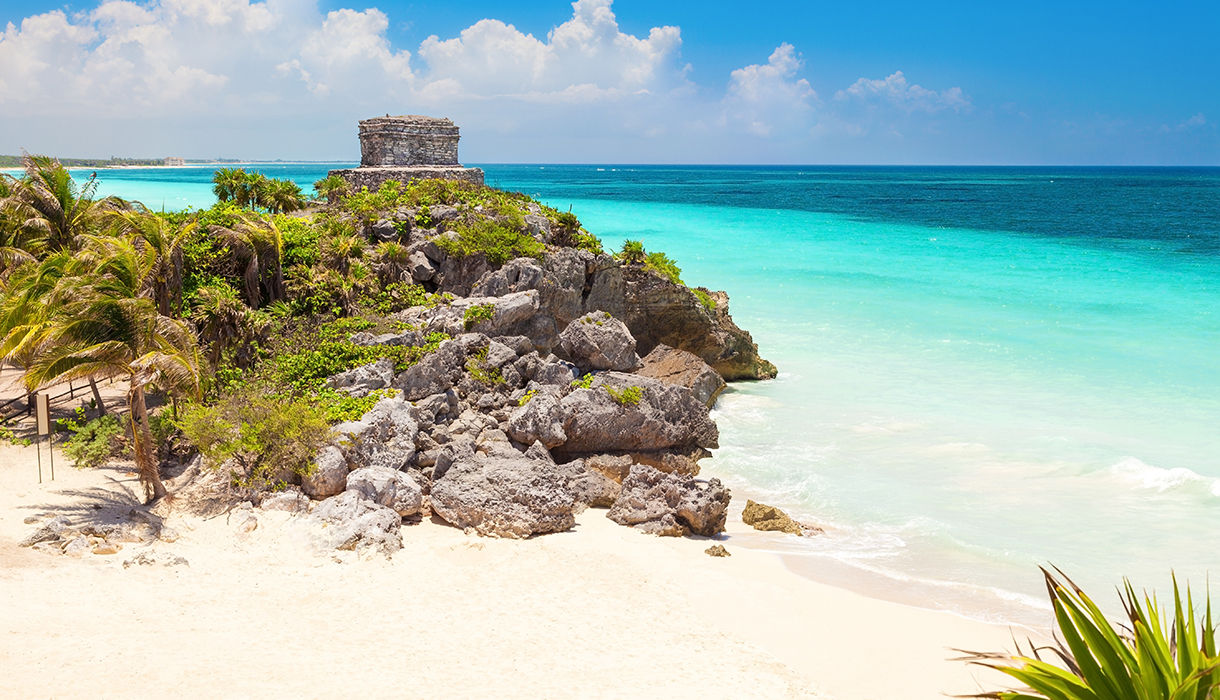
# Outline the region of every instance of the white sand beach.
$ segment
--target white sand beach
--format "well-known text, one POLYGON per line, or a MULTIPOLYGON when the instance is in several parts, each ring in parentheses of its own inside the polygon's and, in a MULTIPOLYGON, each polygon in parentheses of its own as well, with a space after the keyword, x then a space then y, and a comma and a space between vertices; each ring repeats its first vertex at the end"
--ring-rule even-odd
POLYGON ((41 512, 63 513, 78 523, 130 511, 138 481, 122 467, 77 471, 60 455, 54 482, 37 483, 34 447, 0 447, 0 594, 5 602, 0 697, 405 697, 730 697, 935 698, 944 693, 979 692, 979 671, 949 660, 951 647, 996 650, 1010 646, 1009 629, 874 599, 813 582, 788 570, 777 556, 735 545, 734 538, 745 531, 736 501, 725 540, 731 558, 705 556, 706 539, 655 538, 614 524, 598 509, 584 512, 575 531, 522 541, 481 538, 432 521, 403 527, 404 549, 390 558, 318 551, 310 545, 309 520, 284 513, 255 511, 258 529, 242 534, 231 517, 168 519, 180 536, 176 543, 128 544, 117 554, 70 558, 16 546, 36 526, 22 521, 41 512), (123 567, 123 563, 148 550, 184 557, 190 565, 123 567))

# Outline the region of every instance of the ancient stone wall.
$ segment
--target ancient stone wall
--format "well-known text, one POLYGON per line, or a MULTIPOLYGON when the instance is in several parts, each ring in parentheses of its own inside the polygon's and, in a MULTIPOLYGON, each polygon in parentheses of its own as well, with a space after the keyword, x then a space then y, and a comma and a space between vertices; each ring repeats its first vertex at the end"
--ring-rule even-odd
POLYGON ((361 167, 422 166, 459 166, 458 153, 459 128, 448 119, 412 115, 391 117, 380 117, 359 121, 359 134, 362 155, 361 167))
POLYGON ((332 170, 327 174, 341 176, 348 182, 353 191, 357 191, 366 186, 370 192, 377 190, 384 181, 395 180, 405 183, 415 179, 430 179, 434 178, 462 180, 478 185, 484 184, 484 172, 478 168, 452 167, 428 167, 363 167, 352 169, 332 170))

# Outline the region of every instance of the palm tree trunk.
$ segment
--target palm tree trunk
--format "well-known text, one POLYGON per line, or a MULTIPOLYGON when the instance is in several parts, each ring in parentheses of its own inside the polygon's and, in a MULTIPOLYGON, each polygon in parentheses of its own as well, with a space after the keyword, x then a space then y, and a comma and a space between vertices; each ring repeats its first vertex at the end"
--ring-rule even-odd
POLYGON ((105 415, 106 415, 106 409, 95 380, 93 377, 89 377, 88 381, 96 403, 99 413, 99 417, 105 415))
POLYGON ((147 410, 143 386, 135 385, 129 391, 129 399, 135 457, 141 481, 150 502, 166 495, 167 491, 160 478, 159 463, 148 422, 147 410))

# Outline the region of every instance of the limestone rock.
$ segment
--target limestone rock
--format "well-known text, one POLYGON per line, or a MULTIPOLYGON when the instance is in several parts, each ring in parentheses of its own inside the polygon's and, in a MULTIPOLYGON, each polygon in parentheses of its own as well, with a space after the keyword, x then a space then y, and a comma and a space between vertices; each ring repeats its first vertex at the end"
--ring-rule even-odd
POLYGON ((760 357, 750 334, 737 326, 728 313, 728 297, 726 293, 703 290, 714 305, 709 310, 692 291, 636 264, 622 267, 624 286, 624 307, 621 317, 635 338, 639 352, 649 353, 660 343, 688 351, 700 357, 727 380, 773 378, 777 372, 774 365, 760 357))
POLYGON ((517 408, 511 415, 508 425, 508 433, 511 438, 522 444, 530 444, 536 441, 549 448, 561 445, 568 439, 563 429, 559 400, 553 396, 545 394, 537 394, 524 405, 517 408))
POLYGON ((64 516, 57 516, 52 519, 41 526, 28 536, 18 543, 20 547, 31 547, 40 543, 58 540, 65 535, 71 525, 70 520, 64 516))
POLYGON ((584 461, 580 459, 557 465, 556 470, 568 491, 572 494, 578 509, 583 511, 586 507, 609 508, 617 500, 621 491, 621 485, 598 470, 589 468, 584 461))
POLYGON ((515 458, 476 454, 454 462, 440 479, 434 482, 431 492, 431 505, 434 513, 455 527, 472 529, 480 535, 513 538, 524 538, 539 534, 565 531, 574 527, 574 498, 564 485, 554 466, 521 455, 515 458))
POLYGON ((103 541, 93 546, 92 551, 94 555, 108 555, 117 554, 122 548, 121 544, 103 541))
POLYGON ((389 386, 394 377, 394 361, 388 358, 382 358, 376 362, 339 373, 328 378, 326 383, 328 387, 344 392, 356 397, 362 397, 367 395, 372 391, 385 388, 389 386))
POLYGON ((314 468, 311 472, 302 477, 302 491, 312 498, 320 499, 335 495, 342 492, 346 487, 346 480, 349 471, 347 461, 339 448, 332 445, 322 448, 315 459, 314 468))
POLYGON ((685 387, 690 390, 693 396, 710 408, 719 394, 726 386, 724 379, 702 359, 692 353, 662 344, 655 347, 642 361, 643 365, 636 373, 642 376, 651 377, 667 383, 685 387))
POLYGON ((311 516, 323 525, 322 544, 330 549, 353 550, 372 548, 389 555, 402 547, 400 531, 402 518, 396 512, 387 507, 365 499, 357 491, 345 491, 339 495, 325 500, 318 504, 311 516))
POLYGON ((705 550, 705 554, 714 557, 727 557, 731 556, 728 550, 722 545, 717 544, 710 547, 705 550))
POLYGON ((408 269, 413 279, 418 282, 425 282, 433 279, 437 272, 435 267, 424 252, 417 250, 408 255, 408 269))
POLYGON ((645 465, 634 465, 623 483, 621 494, 607 514, 610 519, 620 524, 632 526, 650 533, 668 536, 680 536, 688 533, 705 536, 712 536, 724 530, 730 493, 716 478, 704 483, 689 477, 664 473, 645 465))
MULTIPOLYGON (((605 372, 597 375, 589 389, 576 389, 561 400, 556 414, 561 423, 566 439, 560 447, 563 453, 599 453, 619 451, 654 451, 701 448, 711 449, 718 446, 718 428, 708 416, 707 408, 693 397, 687 389, 648 378, 614 372, 605 372), (615 400, 611 390, 621 397, 628 391, 638 392, 636 402, 615 400)), ((523 408, 528 409, 533 400, 523 408)))
POLYGON ((185 558, 164 552, 147 551, 139 554, 132 559, 127 560, 122 563, 124 569, 134 566, 162 566, 166 567, 183 566, 189 566, 189 562, 185 558))
POLYGON ((347 490, 359 493, 363 498, 394 510, 401 516, 410 516, 419 514, 422 506, 422 490, 410 476, 403 472, 383 467, 365 467, 354 470, 347 475, 347 490))
POLYGON ((604 311, 598 311, 586 314, 569 323, 560 334, 560 345, 564 355, 582 369, 631 371, 640 367, 640 359, 636 352, 636 342, 625 324, 604 311))
POLYGON ((745 523, 761 531, 779 531, 791 534, 802 535, 802 527, 781 510, 775 507, 757 503, 748 499, 746 506, 742 513, 742 518, 745 523))
POLYGON ((392 386, 403 391, 404 398, 409 401, 415 401, 435 394, 442 393, 451 388, 462 375, 465 357, 460 346, 450 339, 441 343, 437 349, 394 378, 392 386))
POLYGON ((64 546, 62 551, 63 555, 79 558, 83 556, 91 551, 91 546, 88 539, 83 536, 77 536, 67 542, 64 546))
POLYGON ((281 511, 295 513, 308 510, 310 499, 304 494, 291 488, 267 496, 262 499, 259 506, 264 511, 281 511))
MULTIPOLYGON (((401 397, 388 397, 380 400, 358 421, 344 423, 335 427, 336 441, 342 452, 350 469, 372 466, 398 470, 405 467, 414 455, 416 438, 420 429, 412 414, 413 406, 401 397)), ((343 479, 346 485, 346 473, 343 479)))

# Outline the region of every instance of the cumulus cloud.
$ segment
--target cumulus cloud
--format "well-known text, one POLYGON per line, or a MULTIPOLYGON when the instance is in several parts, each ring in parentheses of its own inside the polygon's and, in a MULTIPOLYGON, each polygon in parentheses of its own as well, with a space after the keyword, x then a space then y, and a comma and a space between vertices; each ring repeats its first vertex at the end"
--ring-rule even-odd
POLYGON ((959 111, 970 107, 970 101, 964 94, 960 87, 953 87, 937 92, 909 82, 902 71, 897 71, 883 79, 860 78, 849 87, 836 93, 836 100, 856 100, 864 102, 881 102, 896 106, 909 112, 919 111, 931 113, 947 109, 959 111))
POLYGON ((789 129, 804 124, 811 115, 816 94, 806 79, 796 77, 803 63, 792 44, 783 43, 773 51, 766 64, 753 64, 732 71, 727 92, 723 101, 724 119, 727 123, 741 125, 752 134, 759 136, 770 136, 778 129, 789 129))

